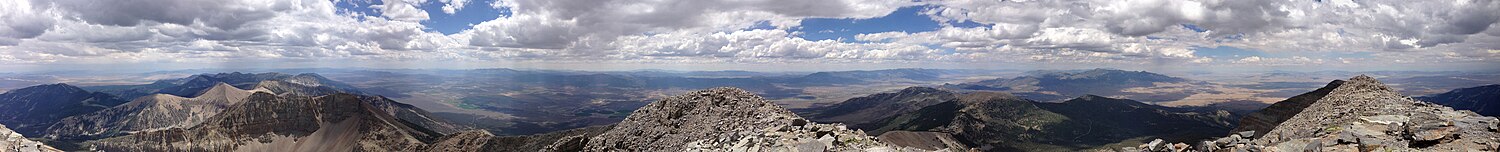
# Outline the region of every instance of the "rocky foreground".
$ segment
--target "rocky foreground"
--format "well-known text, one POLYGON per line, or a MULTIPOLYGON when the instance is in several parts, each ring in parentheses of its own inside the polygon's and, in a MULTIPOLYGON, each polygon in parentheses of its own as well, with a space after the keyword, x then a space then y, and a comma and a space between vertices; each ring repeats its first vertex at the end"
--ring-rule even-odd
POLYGON ((740 89, 727 87, 698 91, 657 101, 639 109, 614 127, 600 135, 588 139, 586 143, 569 143, 560 140, 560 144, 583 145, 582 150, 587 151, 899 151, 903 150, 922 151, 919 149, 890 145, 856 130, 851 130, 842 125, 813 123, 754 94, 740 89))
POLYGON ((1219 139, 1194 143, 1180 143, 1170 144, 1157 140, 1137 147, 1125 148, 1119 151, 1493 151, 1500 150, 1500 119, 1482 116, 1470 111, 1463 111, 1402 96, 1373 78, 1361 75, 1340 83, 1330 83, 1331 91, 1301 109, 1278 109, 1298 106, 1274 106, 1262 111, 1300 111, 1276 125, 1273 129, 1263 133, 1249 129, 1219 139))
POLYGON ((60 152, 62 151, 38 142, 27 139, 20 134, 15 132, 3 125, 0 125, 0 151, 9 152, 60 152))

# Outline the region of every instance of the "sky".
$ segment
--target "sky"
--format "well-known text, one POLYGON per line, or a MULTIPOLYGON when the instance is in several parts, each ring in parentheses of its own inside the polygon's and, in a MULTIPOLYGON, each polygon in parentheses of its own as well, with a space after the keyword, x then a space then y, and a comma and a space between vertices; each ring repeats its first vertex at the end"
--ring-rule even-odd
POLYGON ((562 0, 113 0, 0 0, 0 72, 66 70, 159 70, 213 68, 521 68, 599 70, 663 69, 686 70, 847 70, 897 68, 1029 69, 1098 68, 1205 70, 1500 70, 1500 2, 1487 0, 1063 0, 562 0))

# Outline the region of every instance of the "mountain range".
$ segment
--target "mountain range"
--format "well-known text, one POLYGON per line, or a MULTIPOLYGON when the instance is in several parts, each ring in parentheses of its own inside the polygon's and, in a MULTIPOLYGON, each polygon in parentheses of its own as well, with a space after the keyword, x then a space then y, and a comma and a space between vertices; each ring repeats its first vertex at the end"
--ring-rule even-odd
POLYGON ((1012 78, 1001 78, 955 84, 946 84, 941 87, 945 88, 967 90, 1002 91, 1011 93, 1027 99, 1052 102, 1065 100, 1084 95, 1117 96, 1129 96, 1133 99, 1149 99, 1149 101, 1167 101, 1184 98, 1192 92, 1150 93, 1135 93, 1123 91, 1130 88, 1151 87, 1166 84, 1192 84, 1201 82, 1142 71, 1128 71, 1113 69, 1093 69, 1084 71, 1032 71, 1029 75, 1012 78))
POLYGON ((29 87, 13 90, 0 94, 0 123, 12 127, 17 132, 33 138, 43 134, 48 127, 69 116, 91 113, 126 103, 126 100, 119 100, 114 96, 106 93, 92 92, 67 84, 50 84, 29 87))
POLYGON ((983 92, 956 93, 934 88, 914 87, 895 92, 878 94, 857 98, 825 108, 808 109, 814 121, 849 123, 855 127, 877 135, 895 131, 911 131, 950 134, 970 146, 989 151, 1019 151, 1023 150, 1070 151, 1105 148, 1148 138, 1166 138, 1178 140, 1189 140, 1209 137, 1227 133, 1233 126, 1237 116, 1225 111, 1166 107, 1146 104, 1136 101, 1087 95, 1062 102, 1037 102, 1001 92, 983 92))
POLYGON ((1470 110, 1485 116, 1500 117, 1500 84, 1496 84, 1467 88, 1462 88, 1443 93, 1419 97, 1417 99, 1423 101, 1432 102, 1441 105, 1452 107, 1459 110, 1470 110))
MULTIPOLYGON (((1332 81, 1324 86, 1243 115, 1211 106, 1168 106, 1122 98, 1134 95, 1103 96, 1086 93, 1057 101, 1043 101, 1012 94, 1015 90, 987 90, 949 86, 915 87, 857 97, 824 106, 788 110, 753 91, 729 87, 715 87, 663 97, 636 106, 610 105, 632 110, 611 112, 618 120, 596 119, 589 123, 547 124, 561 127, 525 135, 496 135, 501 131, 475 124, 494 121, 525 122, 521 119, 489 118, 453 119, 467 117, 434 113, 315 74, 243 73, 219 73, 158 81, 152 84, 80 87, 58 84, 34 86, 0 94, 0 105, 7 117, 22 118, 0 122, 4 126, 28 126, 30 133, 17 129, 0 143, 0 147, 16 147, 41 150, 170 151, 1077 151, 1113 150, 1134 151, 1245 149, 1291 151, 1339 149, 1376 150, 1495 150, 1500 120, 1482 115, 1495 86, 1469 88, 1410 99, 1368 76, 1332 81), (153 92, 127 101, 118 98, 144 92, 153 92)), ((1081 71, 1040 71, 1010 80, 1040 84, 1094 85, 1134 84, 1144 88, 1165 83, 1202 83, 1195 81, 1144 72, 1096 69, 1081 71)), ((633 80, 665 81, 678 78, 644 78, 595 73, 574 76, 585 81, 537 77, 513 79, 576 87, 599 85, 701 87, 700 83, 668 84, 637 83, 633 80)), ((811 73, 833 77, 931 81, 949 72, 919 70, 893 70, 888 74, 811 73)), ((522 104, 554 106, 541 101, 522 104)), ((702 78, 704 82, 733 78, 702 78)))

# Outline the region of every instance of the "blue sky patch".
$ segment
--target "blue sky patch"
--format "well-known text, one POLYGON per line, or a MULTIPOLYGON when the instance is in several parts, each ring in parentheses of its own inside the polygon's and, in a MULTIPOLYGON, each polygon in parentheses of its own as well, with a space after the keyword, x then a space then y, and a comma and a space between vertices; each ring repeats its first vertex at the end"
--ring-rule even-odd
MULTIPOLYGON (((809 40, 840 40, 846 42, 850 42, 854 41, 854 35, 863 34, 898 31, 907 32, 920 32, 933 31, 942 27, 942 24, 921 13, 928 6, 913 6, 901 8, 883 17, 864 19, 836 18, 814 18, 802 20, 800 27, 793 29, 803 34, 797 36, 809 40)), ((969 21, 950 23, 950 25, 957 27, 980 27, 986 25, 969 21)))
POLYGON ((1182 27, 1186 29, 1192 30, 1200 33, 1208 31, 1209 30, 1200 27, 1194 24, 1181 24, 1182 27))
MULTIPOLYGON (((426 27, 425 31, 433 31, 445 34, 452 34, 471 29, 472 25, 495 19, 504 16, 509 16, 511 13, 507 10, 499 10, 489 7, 493 0, 481 0, 477 1, 470 1, 461 9, 450 15, 442 11, 443 4, 437 1, 430 1, 422 5, 418 8, 428 13, 429 20, 419 22, 426 27)), ((383 2, 379 0, 370 0, 366 1, 354 0, 336 2, 335 6, 340 9, 337 11, 342 14, 361 14, 378 17, 383 15, 377 8, 372 8, 371 5, 383 5, 383 2)))
POLYGON ((421 9, 429 12, 430 19, 420 23, 427 27, 426 31, 434 31, 446 34, 452 34, 471 29, 472 25, 495 19, 504 16, 510 16, 511 12, 507 10, 500 10, 490 7, 491 0, 482 0, 478 1, 471 1, 452 15, 442 12, 442 4, 435 1, 431 1, 427 4, 421 5, 421 9))

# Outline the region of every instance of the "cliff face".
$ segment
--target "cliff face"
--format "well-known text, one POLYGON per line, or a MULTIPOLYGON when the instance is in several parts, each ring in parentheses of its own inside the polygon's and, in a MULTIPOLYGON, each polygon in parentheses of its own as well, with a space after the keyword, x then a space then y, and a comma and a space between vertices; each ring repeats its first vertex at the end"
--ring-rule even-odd
POLYGON ((1448 107, 1415 100, 1402 96, 1373 78, 1361 75, 1350 79, 1333 89, 1323 97, 1262 135, 1251 132, 1240 132, 1218 140, 1197 142, 1193 147, 1186 144, 1167 144, 1159 142, 1154 142, 1126 151, 1221 150, 1306 151, 1495 151, 1500 148, 1500 119, 1482 116, 1470 111, 1454 110, 1448 107))

